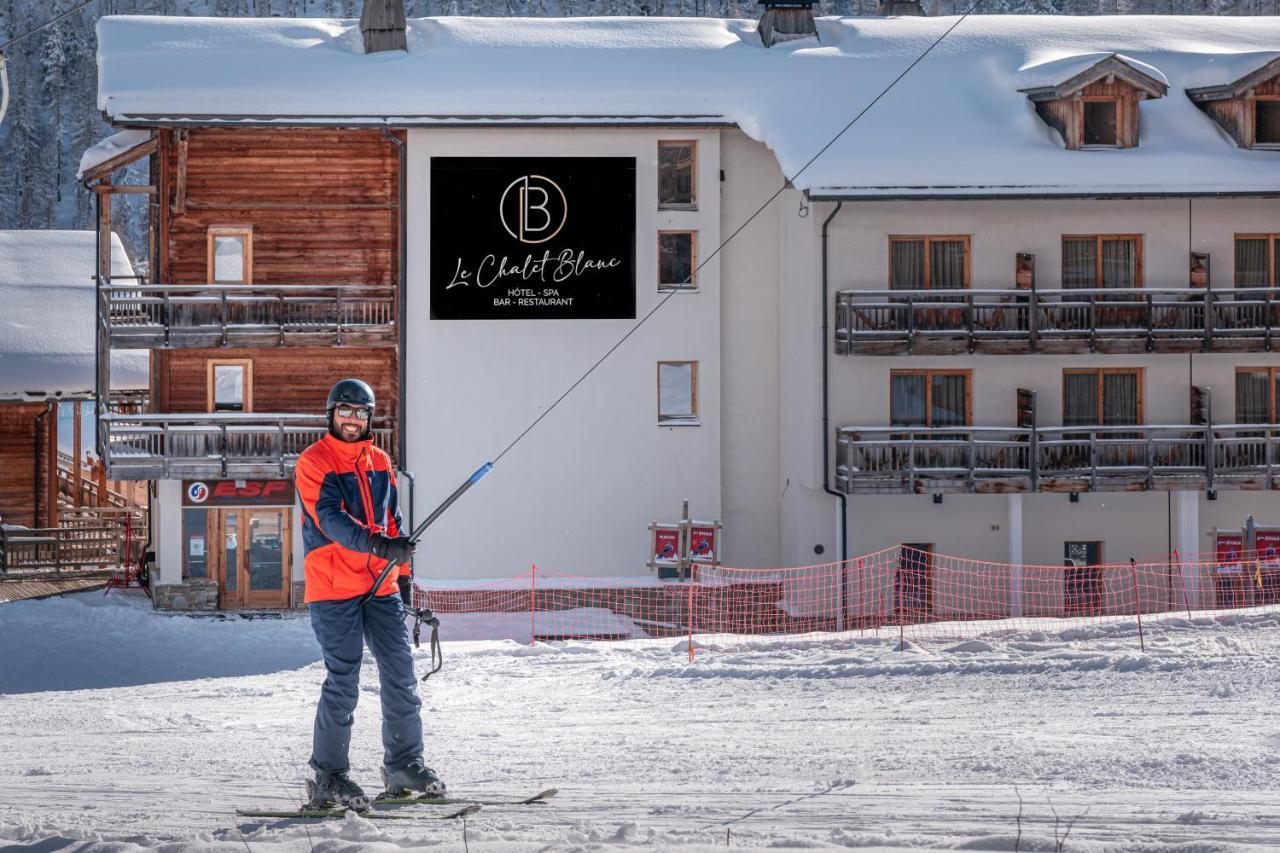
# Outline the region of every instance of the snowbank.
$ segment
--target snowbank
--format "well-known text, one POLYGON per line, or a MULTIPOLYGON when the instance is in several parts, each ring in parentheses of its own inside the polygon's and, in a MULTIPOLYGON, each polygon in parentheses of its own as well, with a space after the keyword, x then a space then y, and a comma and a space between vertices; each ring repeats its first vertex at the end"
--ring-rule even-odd
MULTIPOLYGON (((409 21, 408 51, 362 54, 357 20, 106 16, 98 23, 99 106, 122 126, 195 118, 304 124, 342 119, 364 124, 457 124, 472 121, 544 122, 551 116, 572 123, 642 119, 733 123, 774 150, 786 174, 794 176, 813 155, 955 22, 955 18, 821 18, 818 36, 764 49, 750 20, 631 18, 529 19, 439 17, 409 21)), ((1141 16, 1000 16, 970 16, 794 183, 818 195, 892 195, 1254 192, 1280 190, 1280 154, 1240 149, 1184 95, 1184 88, 1232 81, 1274 59, 1280 40, 1280 18, 1141 16), (1141 104, 1141 146, 1128 150, 1067 151, 1021 92, 1052 62, 1061 70, 1113 52, 1171 86, 1168 96, 1141 104)))
MULTIPOLYGON (((41 399, 57 395, 83 395, 94 391, 96 307, 95 275, 96 240, 94 231, 0 230, 0 338, 0 397, 41 399)), ((148 387, 148 356, 144 351, 119 351, 112 354, 112 389, 135 389, 148 387)), ((121 240, 112 234, 113 276, 133 276, 133 271, 121 240)))

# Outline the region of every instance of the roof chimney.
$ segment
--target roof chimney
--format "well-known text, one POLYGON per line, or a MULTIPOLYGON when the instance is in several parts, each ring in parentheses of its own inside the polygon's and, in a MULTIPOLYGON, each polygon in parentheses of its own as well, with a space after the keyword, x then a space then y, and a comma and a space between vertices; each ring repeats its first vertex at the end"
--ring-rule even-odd
POLYGON ((886 17, 897 16, 926 16, 926 13, 919 0, 880 0, 877 15, 886 17))
POLYGON ((396 50, 407 51, 406 36, 406 16, 404 0, 364 0, 360 22, 365 53, 396 50))
POLYGON ((766 48, 779 43, 817 35, 812 8, 812 0, 759 0, 760 4, 765 7, 758 28, 762 42, 766 48))

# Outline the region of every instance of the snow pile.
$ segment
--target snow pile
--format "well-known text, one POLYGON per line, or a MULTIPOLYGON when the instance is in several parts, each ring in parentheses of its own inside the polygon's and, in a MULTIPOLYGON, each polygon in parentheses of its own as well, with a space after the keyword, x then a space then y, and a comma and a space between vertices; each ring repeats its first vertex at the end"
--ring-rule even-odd
MULTIPOLYGON (((244 19, 108 16, 98 20, 99 105, 122 127, 194 116, 304 123, 342 118, 358 124, 465 124, 469 121, 643 120, 733 123, 774 150, 785 173, 791 176, 957 21, 953 18, 819 18, 819 36, 764 49, 752 21, 685 18, 506 19, 445 17, 410 20, 407 52, 361 53, 358 22, 352 20, 244 19)), ((1280 189, 1280 163, 1275 152, 1241 150, 1185 96, 1183 88, 1230 82, 1274 59, 1280 39, 1280 17, 1085 16, 972 16, 963 22, 794 183, 818 195, 1040 194, 1271 191, 1280 189), (1068 151, 1019 90, 1037 83, 1047 70, 1067 71, 1113 53, 1170 85, 1168 96, 1141 104, 1141 146, 1128 150, 1068 151)))
MULTIPOLYGON (((97 308, 94 274, 96 267, 96 240, 94 231, 0 230, 0 337, 0 398, 43 398, 54 395, 81 395, 94 391, 95 335, 97 308)), ((112 354, 112 387, 119 390, 148 387, 148 361, 146 351, 121 351, 112 354)), ((118 235, 112 234, 113 276, 130 276, 134 273, 118 235)))
MULTIPOLYGON (((474 853, 521 850, 772 849, 1125 851, 1129 853, 1275 850, 1280 740, 1270 728, 1280 650, 1280 616, 1256 611, 1170 622, 1147 634, 1147 652, 1138 651, 1135 624, 1005 635, 949 644, 898 644, 897 633, 744 640, 700 652, 691 665, 680 642, 565 643, 456 642, 445 619, 445 668, 422 686, 427 759, 460 795, 510 795, 555 786, 562 792, 545 807, 486 807, 466 822, 466 846, 474 853), (1053 841, 1074 818, 1065 848, 1053 841)), ((461 850, 464 828, 456 821, 372 821, 357 817, 312 824, 235 817, 235 806, 288 808, 300 802, 316 698, 324 678, 305 617, 224 621, 152 614, 138 593, 87 594, 0 606, 0 731, 0 843, 86 852, 156 851, 461 850), (45 671, 61 669, 72 675, 58 686, 85 688, 59 692, 45 671)), ((381 762, 379 694, 374 664, 366 657, 351 750, 353 778, 375 791, 381 762)), ((420 674, 428 664, 426 647, 418 650, 420 674)))
POLYGON ((82 155, 76 177, 80 178, 89 170, 148 140, 151 136, 151 132, 144 130, 126 130, 109 136, 88 149, 82 155))

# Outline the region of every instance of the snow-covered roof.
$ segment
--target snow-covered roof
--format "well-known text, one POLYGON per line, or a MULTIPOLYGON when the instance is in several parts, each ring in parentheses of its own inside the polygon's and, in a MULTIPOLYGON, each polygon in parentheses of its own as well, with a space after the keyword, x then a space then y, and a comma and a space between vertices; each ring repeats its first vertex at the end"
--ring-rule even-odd
POLYGON ((125 130, 107 137, 86 150, 82 155, 76 177, 81 179, 86 172, 148 141, 151 137, 151 132, 146 130, 125 130))
MULTIPOLYGON (((51 396, 88 394, 94 390, 96 309, 95 272, 96 241, 94 231, 0 230, 0 343, 0 399, 43 399, 51 396)), ((148 387, 148 359, 146 351, 125 351, 112 354, 112 387, 116 390, 148 387)), ((130 276, 134 273, 118 235, 112 235, 112 276, 130 276)))
MULTIPOLYGON (((364 54, 357 20, 106 16, 98 21, 99 106, 120 126, 223 121, 282 123, 453 124, 530 121, 572 123, 651 117, 731 122, 772 149, 790 177, 951 26, 956 18, 819 18, 818 36, 763 48, 753 21, 692 18, 521 19, 440 17, 408 21, 408 51, 364 54)), ((970 16, 793 183, 817 195, 878 196, 1251 193, 1280 190, 1280 152, 1239 149, 1181 90, 1232 81, 1273 59, 1280 40, 1280 17, 1094 16, 970 16), (1131 150, 1070 151, 1019 90, 1041 83, 1046 63, 1088 61, 1116 52, 1171 86, 1167 97, 1142 103, 1140 146, 1131 150)))

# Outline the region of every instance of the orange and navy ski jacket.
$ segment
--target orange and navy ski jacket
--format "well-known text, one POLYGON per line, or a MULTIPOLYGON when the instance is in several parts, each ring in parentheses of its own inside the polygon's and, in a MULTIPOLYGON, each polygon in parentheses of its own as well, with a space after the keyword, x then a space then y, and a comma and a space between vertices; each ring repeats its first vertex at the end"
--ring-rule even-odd
MULTIPOLYGON (((368 544, 372 532, 392 537, 400 535, 402 520, 399 512, 397 487, 388 455, 368 440, 347 443, 327 434, 300 454, 295 471, 296 491, 303 510, 302 532, 305 551, 305 602, 350 599, 367 593, 387 562, 371 554, 368 544)), ((412 569, 404 564, 386 580, 376 595, 387 595, 397 591, 397 574, 408 577, 412 569)))

